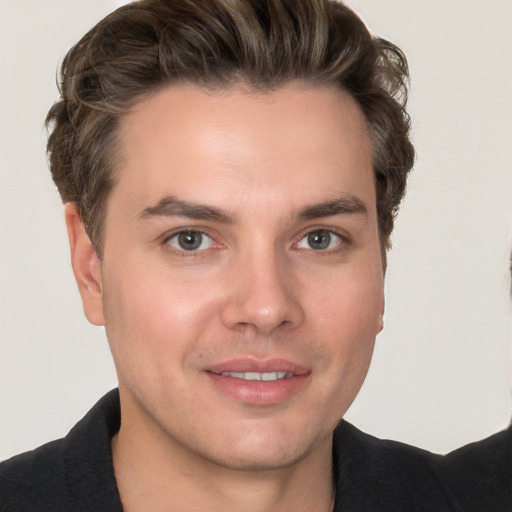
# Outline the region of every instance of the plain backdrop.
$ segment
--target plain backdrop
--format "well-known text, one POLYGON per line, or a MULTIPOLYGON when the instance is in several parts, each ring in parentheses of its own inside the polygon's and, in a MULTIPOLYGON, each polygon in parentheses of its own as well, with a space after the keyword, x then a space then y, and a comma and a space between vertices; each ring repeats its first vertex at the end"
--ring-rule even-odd
MULTIPOLYGON (((395 230, 386 283, 387 306, 384 331, 378 338, 375 356, 364 388, 346 417, 366 432, 444 452, 502 429, 511 418, 511 314, 508 271, 512 226, 512 174, 510 154, 512 143, 512 1, 494 0, 484 3, 474 0, 349 0, 372 31, 400 45, 409 58, 412 77, 410 104, 418 160, 395 230)), ((44 151, 46 134, 42 124, 47 111, 57 97, 56 69, 69 47, 98 20, 122 3, 111 0, 0 0, 0 459, 64 435, 103 393, 117 384, 104 331, 86 322, 71 271, 62 207, 48 171, 44 151)))

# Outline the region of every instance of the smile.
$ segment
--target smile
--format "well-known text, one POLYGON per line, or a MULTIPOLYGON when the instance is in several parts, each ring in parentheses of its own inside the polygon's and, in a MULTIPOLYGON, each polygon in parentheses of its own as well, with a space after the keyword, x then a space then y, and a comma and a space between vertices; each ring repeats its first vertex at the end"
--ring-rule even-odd
POLYGON ((229 371, 220 373, 220 375, 250 381, 274 381, 293 377, 292 373, 282 371, 272 372, 266 372, 262 373, 258 372, 230 372, 229 371))

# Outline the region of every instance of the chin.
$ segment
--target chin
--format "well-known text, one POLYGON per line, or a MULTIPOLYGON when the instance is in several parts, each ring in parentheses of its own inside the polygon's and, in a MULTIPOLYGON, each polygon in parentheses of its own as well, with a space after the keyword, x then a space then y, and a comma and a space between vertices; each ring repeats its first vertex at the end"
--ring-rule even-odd
POLYGON ((242 471, 266 471, 282 469, 290 467, 307 457, 308 452, 304 453, 300 450, 290 450, 281 452, 267 453, 256 453, 253 447, 250 453, 242 453, 238 452, 230 453, 225 453, 217 458, 212 459, 213 463, 231 470, 242 471))
MULTIPOLYGON (((262 471, 275 470, 290 467, 308 457, 321 443, 313 439, 306 432, 293 434, 280 432, 272 432, 268 428, 262 433, 261 429, 256 432, 247 432, 241 436, 239 431, 237 436, 233 435, 229 441, 222 443, 222 451, 215 456, 211 457, 211 461, 221 466, 238 471, 262 471)), ((331 451, 331 435, 325 437, 326 450, 331 451)))

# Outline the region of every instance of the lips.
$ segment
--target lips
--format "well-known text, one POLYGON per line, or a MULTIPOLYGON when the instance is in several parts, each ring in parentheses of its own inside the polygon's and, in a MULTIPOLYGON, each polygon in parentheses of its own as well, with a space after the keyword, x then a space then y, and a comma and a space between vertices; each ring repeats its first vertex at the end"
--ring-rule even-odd
POLYGON ((252 357, 235 359, 211 365, 206 370, 217 374, 228 373, 246 374, 248 373, 267 374, 276 373, 280 374, 282 373, 294 375, 303 375, 310 372, 310 369, 304 365, 283 359, 259 359, 252 357))
POLYGON ((215 390, 226 396, 239 402, 255 405, 274 405, 288 400, 301 391, 310 380, 311 370, 303 365, 282 359, 260 360, 253 358, 243 358, 215 364, 204 370, 215 390))

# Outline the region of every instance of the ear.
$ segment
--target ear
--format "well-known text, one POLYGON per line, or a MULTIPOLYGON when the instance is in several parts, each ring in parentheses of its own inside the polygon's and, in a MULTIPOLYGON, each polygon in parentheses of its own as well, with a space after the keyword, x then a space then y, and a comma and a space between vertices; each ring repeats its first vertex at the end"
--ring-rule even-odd
POLYGON ((384 292, 381 293, 383 293, 382 298, 382 302, 380 314, 378 321, 378 333, 379 333, 383 330, 384 326, 384 321, 385 303, 385 299, 384 292))
POLYGON ((84 228, 74 202, 65 204, 65 217, 71 253, 71 261, 74 274, 82 300, 85 315, 90 322, 95 325, 104 325, 103 306, 103 295, 101 271, 101 264, 96 252, 84 228))

